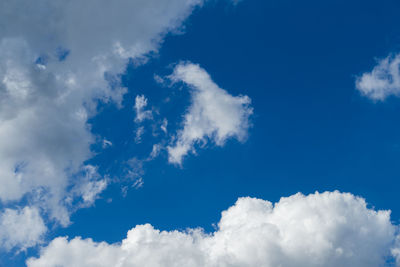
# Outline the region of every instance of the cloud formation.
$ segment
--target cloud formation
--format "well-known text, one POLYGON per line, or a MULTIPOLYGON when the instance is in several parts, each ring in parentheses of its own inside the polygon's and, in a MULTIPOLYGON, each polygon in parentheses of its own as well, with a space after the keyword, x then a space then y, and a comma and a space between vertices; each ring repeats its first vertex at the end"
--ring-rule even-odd
POLYGON ((46 233, 47 229, 39 213, 38 209, 34 207, 29 207, 27 206, 22 209, 5 209, 3 213, 0 214, 0 247, 9 250, 14 247, 18 247, 22 250, 35 245, 41 242, 44 234, 46 233))
POLYGON ((176 140, 173 145, 168 146, 169 162, 176 164, 181 164, 184 156, 194 149, 195 144, 205 144, 210 140, 218 146, 222 146, 228 138, 235 138, 241 141, 245 140, 250 125, 249 118, 253 111, 250 105, 252 100, 247 96, 233 96, 213 82, 209 74, 197 64, 187 63, 181 63, 176 66, 173 73, 169 77, 173 83, 182 82, 190 87, 191 99, 191 104, 184 115, 183 128, 179 130, 175 137, 176 140))
POLYGON ((137 122, 141 122, 147 119, 152 119, 152 111, 150 110, 145 110, 146 107, 148 103, 146 102, 148 102, 147 98, 143 95, 137 95, 135 99, 135 103, 134 108, 136 112, 136 116, 135 121, 137 122))
POLYGON ((150 266, 186 266, 190 267, 201 266, 219 266, 310 267, 314 266, 335 267, 374 267, 383 265, 386 258, 391 256, 391 248, 396 257, 395 237, 395 227, 390 221, 390 211, 376 211, 368 208, 365 200, 348 193, 335 192, 316 193, 306 196, 298 194, 285 198, 274 204, 268 201, 254 198, 241 198, 231 207, 223 213, 217 229, 214 233, 207 234, 201 229, 189 229, 185 232, 177 231, 160 231, 153 228, 150 224, 140 225, 129 231, 127 237, 121 243, 109 244, 104 242, 98 243, 88 239, 75 238, 71 240, 61 237, 55 239, 41 251, 39 258, 32 258, 27 261, 28 267, 51 266, 75 267, 106 266, 150 266))
POLYGON ((364 95, 374 100, 383 100, 391 95, 398 96, 400 95, 400 54, 395 55, 391 55, 379 61, 372 71, 365 73, 359 77, 356 81, 356 88, 364 95))
MULTIPOLYGON (((49 218, 65 226, 69 224, 70 212, 77 206, 82 207, 91 204, 107 184, 106 179, 97 174, 86 177, 89 166, 86 162, 93 156, 90 146, 95 140, 87 120, 96 114, 96 107, 98 102, 111 102, 120 107, 127 89, 121 86, 120 77, 130 59, 136 64, 144 63, 148 54, 157 51, 165 35, 169 32, 179 30, 183 21, 202 0, 142 0, 136 1, 118 0, 110 2, 106 0, 66 1, 39 0, 33 2, 29 0, 0 0, 0 200, 4 206, 15 204, 23 198, 28 200, 29 205, 47 214, 49 218)), ((20 245, 20 241, 13 244, 20 245)))

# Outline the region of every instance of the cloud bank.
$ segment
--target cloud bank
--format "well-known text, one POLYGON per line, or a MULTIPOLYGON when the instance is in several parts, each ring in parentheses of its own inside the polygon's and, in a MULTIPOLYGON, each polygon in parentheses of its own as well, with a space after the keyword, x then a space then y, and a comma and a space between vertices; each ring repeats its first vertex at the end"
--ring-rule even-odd
POLYGON ((396 256, 396 228, 390 221, 390 211, 376 211, 367 207, 365 200, 348 193, 339 193, 338 191, 312 194, 305 196, 300 193, 280 200, 277 204, 254 198, 241 198, 231 207, 223 213, 216 232, 208 234, 199 229, 189 229, 185 231, 158 231, 148 224, 137 226, 128 232, 127 237, 120 243, 110 244, 103 242, 99 243, 79 237, 69 240, 65 237, 56 238, 46 247, 41 250, 40 257, 28 259, 27 263, 28 267, 51 266, 84 266, 88 267, 93 266, 150 266, 186 266, 190 267, 205 266, 219 266, 310 267, 314 266, 335 267, 371 267, 382 266, 388 257, 396 256))
POLYGON ((235 138, 242 142, 246 138, 248 129, 250 125, 249 118, 253 111, 250 105, 251 101, 248 96, 233 96, 213 82, 209 74, 197 64, 189 63, 181 63, 176 66, 173 73, 169 77, 173 83, 182 82, 189 86, 191 91, 191 104, 184 116, 183 127, 176 135, 174 144, 168 147, 169 163, 181 164, 184 156, 194 149, 195 144, 206 144, 209 140, 219 146, 223 145, 228 138, 235 138))

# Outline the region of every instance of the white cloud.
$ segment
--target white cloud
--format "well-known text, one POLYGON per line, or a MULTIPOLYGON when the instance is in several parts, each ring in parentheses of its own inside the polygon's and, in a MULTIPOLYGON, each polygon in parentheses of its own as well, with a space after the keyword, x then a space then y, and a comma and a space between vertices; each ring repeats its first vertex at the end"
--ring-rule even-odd
POLYGON ((72 188, 69 196, 67 199, 70 203, 77 208, 88 207, 94 204, 95 200, 99 198, 100 193, 105 190, 108 185, 108 178, 102 178, 98 173, 97 168, 91 165, 86 165, 81 173, 76 180, 75 186, 72 188), (76 203, 72 203, 75 199, 76 203))
POLYGON ((136 116, 135 121, 137 122, 141 122, 147 119, 151 119, 153 118, 152 111, 150 110, 145 110, 148 101, 146 97, 143 95, 137 95, 135 99, 135 103, 134 107, 136 112, 136 116))
POLYGON ((377 65, 373 69, 371 72, 365 73, 360 77, 357 78, 356 83, 356 87, 361 93, 370 98, 374 100, 383 100, 391 95, 400 96, 400 54, 393 56, 389 56, 379 61, 377 65))
POLYGON ((104 180, 99 178, 88 183, 86 189, 78 185, 84 178, 78 176, 87 170, 85 162, 93 156, 89 146, 96 141, 86 120, 96 114, 96 102, 112 102, 119 106, 127 89, 121 87, 119 76, 124 70, 129 58, 133 58, 135 63, 145 62, 146 55, 151 52, 156 52, 166 33, 179 29, 183 21, 202 0, 177 0, 165 1, 155 0, 137 1, 117 0, 111 2, 107 0, 67 1, 37 0, 33 2, 29 0, 0 0, 0 199, 5 206, 26 197, 30 201, 29 205, 37 207, 51 218, 63 225, 68 225, 71 210, 70 203, 79 203, 73 197, 90 203, 105 186, 104 180))
POLYGON ((167 134, 168 130, 167 128, 168 124, 168 120, 165 118, 164 118, 162 123, 160 127, 162 131, 166 134, 167 134))
POLYGON ((134 139, 137 144, 141 143, 142 139, 142 134, 143 136, 145 129, 144 131, 144 126, 141 126, 137 128, 135 135, 135 139, 134 139))
POLYGON ((174 82, 183 82, 189 86, 191 90, 191 104, 184 116, 183 129, 178 131, 174 145, 168 147, 169 158, 169 162, 181 165, 183 157, 190 151, 194 151, 194 144, 199 143, 205 144, 210 140, 221 147, 227 139, 233 137, 242 142, 247 135, 249 124, 249 117, 253 111, 250 105, 251 101, 248 96, 232 96, 226 91, 220 88, 213 81, 207 72, 198 65, 190 63, 181 63, 176 66, 173 73, 169 78, 174 82))
POLYGON ((148 161, 152 160, 158 156, 163 148, 161 144, 154 144, 152 148, 152 150, 148 158, 147 157, 147 161, 148 161))
POLYGON ((110 244, 104 242, 98 243, 88 239, 75 238, 69 241, 64 237, 55 238, 47 247, 42 249, 39 258, 32 258, 27 261, 28 267, 51 266, 77 267, 104 266, 170 266, 219 266, 310 267, 314 266, 335 267, 371 267, 382 266, 390 254, 395 243, 395 227, 390 221, 390 211, 375 211, 368 208, 364 199, 348 194, 336 192, 327 192, 308 195, 297 194, 287 198, 283 198, 276 204, 256 198, 240 198, 235 205, 223 212, 217 229, 214 233, 206 234, 200 229, 189 229, 185 232, 177 231, 158 231, 148 224, 137 226, 128 232, 127 238, 120 243, 110 244))
POLYGON ((137 189, 142 187, 144 183, 143 178, 142 178, 145 173, 144 168, 144 163, 150 159, 140 159, 135 157, 130 159, 126 162, 126 166, 124 172, 124 173, 120 178, 121 182, 123 185, 121 188, 122 194, 125 198, 127 194, 127 193, 130 188, 134 188, 137 189))
POLYGON ((144 169, 143 165, 145 161, 143 160, 137 159, 139 158, 134 157, 127 161, 128 168, 127 173, 125 176, 128 180, 133 181, 140 178, 144 175, 144 169))
POLYGON ((132 185, 133 188, 138 189, 142 187, 143 187, 144 183, 143 178, 141 177, 137 179, 136 179, 132 185))
POLYGON ((5 209, 3 213, 0 214, 0 247, 1 247, 7 250, 10 250, 15 247, 19 247, 22 251, 41 242, 43 235, 46 233, 47 229, 41 217, 37 208, 31 207, 26 207, 20 210, 10 209, 5 209))
POLYGON ((102 144, 102 148, 104 149, 112 146, 113 145, 112 142, 106 139, 103 139, 102 144))

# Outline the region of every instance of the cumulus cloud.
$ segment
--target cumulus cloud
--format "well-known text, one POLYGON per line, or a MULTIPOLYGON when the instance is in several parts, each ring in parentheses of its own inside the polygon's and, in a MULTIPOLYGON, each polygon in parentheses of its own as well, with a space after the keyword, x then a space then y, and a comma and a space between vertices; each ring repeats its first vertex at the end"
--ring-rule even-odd
POLYGON ((400 95, 400 54, 398 54, 393 56, 389 56, 379 61, 377 65, 375 66, 371 72, 365 73, 356 79, 356 87, 361 93, 370 98, 374 100, 383 100, 391 95, 398 96, 400 95))
POLYGON ((137 122, 141 122, 147 119, 151 119, 153 118, 151 110, 145 110, 148 101, 146 97, 143 95, 137 95, 135 99, 135 103, 134 108, 136 112, 136 116, 135 121, 137 122))
POLYGON ((47 229, 41 217, 37 208, 33 207, 25 207, 19 210, 13 209, 5 209, 0 215, 0 247, 1 247, 7 250, 10 250, 15 247, 19 247, 22 251, 41 242, 43 235, 46 233, 47 229))
POLYGON ((4 207, 23 198, 28 200, 30 206, 35 206, 48 215, 47 217, 65 226, 69 224, 71 203, 82 203, 71 198, 82 199, 85 204, 92 203, 96 197, 106 186, 105 180, 95 174, 96 180, 87 180, 85 175, 89 166, 85 162, 93 156, 89 146, 95 142, 87 121, 96 114, 96 106, 98 102, 111 102, 120 107, 127 89, 121 86, 120 77, 130 59, 137 64, 144 63, 148 54, 157 51, 164 36, 169 32, 178 30, 183 21, 202 0, 173 0, 169 1, 151 0, 128 1, 124 0, 109 1, 105 0, 67 1, 37 0, 33 2, 29 0, 0 0, 0 199, 4 207), (83 186, 76 184, 86 181, 83 186))
POLYGON ((321 194, 317 193, 306 196, 298 194, 285 198, 274 204, 268 201, 254 198, 241 198, 231 207, 223 213, 217 229, 214 233, 206 233, 201 229, 189 229, 185 231, 160 231, 153 228, 150 224, 140 225, 129 231, 127 237, 120 243, 110 244, 103 242, 99 243, 78 237, 70 240, 64 237, 56 238, 46 247, 41 250, 40 257, 28 259, 27 263, 29 267, 50 266, 132 266, 219 266, 310 267, 314 266, 335 267, 371 267, 382 266, 393 250, 395 257, 397 252, 395 245, 395 227, 390 221, 390 211, 376 211, 367 207, 365 200, 348 193, 326 192, 321 194))
POLYGON ((249 117, 253 111, 250 105, 251 101, 248 96, 233 96, 213 82, 209 74, 197 64, 187 63, 181 63, 176 66, 173 73, 169 77, 174 83, 178 82, 182 82, 188 85, 191 91, 191 104, 184 116, 183 128, 177 132, 175 144, 168 146, 169 162, 176 164, 181 164, 183 157, 189 153, 189 151, 194 151, 194 146, 199 143, 205 144, 209 141, 214 142, 217 146, 222 146, 228 138, 235 138, 242 142, 246 138, 249 126, 249 117))

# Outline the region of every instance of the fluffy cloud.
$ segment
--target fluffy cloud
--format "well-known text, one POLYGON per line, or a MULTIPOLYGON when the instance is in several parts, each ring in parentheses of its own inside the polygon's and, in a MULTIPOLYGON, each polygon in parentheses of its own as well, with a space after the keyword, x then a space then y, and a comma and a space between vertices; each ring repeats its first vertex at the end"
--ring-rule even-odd
POLYGON ((6 209, 0 216, 0 246, 8 250, 12 249, 14 247, 18 247, 23 250, 27 248, 35 245, 40 242, 47 229, 37 209, 33 207, 26 207, 21 210, 10 209, 6 209))
POLYGON ((395 227, 390 221, 390 211, 376 211, 368 208, 365 200, 348 193, 326 192, 321 194, 317 193, 306 196, 298 194, 282 199, 276 204, 256 198, 240 198, 235 205, 222 213, 222 217, 215 232, 208 234, 199 229, 189 229, 185 232, 177 231, 158 231, 148 224, 137 226, 128 232, 127 238, 120 243, 110 244, 104 242, 98 243, 88 239, 75 238, 69 241, 64 237, 57 238, 41 251, 39 258, 32 258, 27 261, 29 267, 50 266, 121 266, 219 266, 310 267, 314 266, 371 267, 382 266, 392 250, 395 257, 398 250, 394 247, 395 241, 395 227))
POLYGON ((147 105, 147 98, 143 95, 137 95, 135 99, 135 103, 134 108, 136 112, 136 116, 135 121, 137 122, 141 122, 147 119, 152 119, 152 111, 150 110, 145 110, 145 108, 147 105))
POLYGON ((91 156, 89 145, 94 141, 86 123, 88 115, 75 85, 69 86, 68 81, 62 81, 63 77, 57 77, 55 73, 39 68, 34 64, 35 54, 24 39, 3 39, 0 43, 0 123, 0 199, 5 203, 21 199, 25 194, 30 193, 38 205, 44 204, 52 216, 64 224, 68 224, 68 213, 64 205, 60 205, 66 193, 65 188, 70 184, 69 177, 80 170, 83 162, 91 156))
POLYGON ((379 61, 372 71, 364 74, 356 80, 356 87, 361 93, 374 100, 383 100, 387 97, 391 95, 400 96, 400 54, 393 56, 389 56, 379 61))
POLYGON ((209 139, 219 146, 222 146, 227 139, 233 137, 241 141, 245 140, 249 126, 249 117, 252 113, 252 108, 250 107, 251 99, 247 96, 232 96, 226 91, 218 87, 212 80, 208 73, 197 64, 187 63, 181 63, 176 66, 173 73, 169 78, 174 82, 183 82, 189 86, 191 90, 191 104, 184 116, 183 127, 177 134, 175 143, 168 147, 169 162, 181 165, 183 157, 193 150, 196 143, 206 144, 209 139))
POLYGON ((67 1, 37 0, 33 2, 29 0, 0 0, 0 200, 4 206, 15 203, 23 198, 29 200, 29 205, 37 207, 52 219, 65 226, 69 224, 71 205, 86 206, 94 201, 95 197, 106 187, 106 180, 98 175, 91 175, 91 179, 86 179, 89 166, 84 163, 93 156, 89 146, 95 141, 87 121, 96 114, 96 105, 99 101, 112 102, 119 106, 127 89, 121 87, 120 74, 124 72, 127 62, 131 57, 136 64, 144 63, 149 53, 156 52, 165 34, 179 29, 182 22, 202 0, 173 0, 169 1, 151 0, 117 0, 111 2, 107 0, 67 1))

